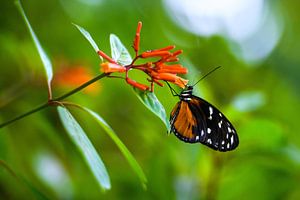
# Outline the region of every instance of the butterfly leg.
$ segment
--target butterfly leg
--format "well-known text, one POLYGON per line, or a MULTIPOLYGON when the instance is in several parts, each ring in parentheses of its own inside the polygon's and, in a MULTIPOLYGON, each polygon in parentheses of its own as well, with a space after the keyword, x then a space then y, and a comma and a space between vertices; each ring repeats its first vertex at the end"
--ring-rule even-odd
POLYGON ((170 85, 167 81, 165 81, 170 89, 173 96, 179 96, 179 95, 170 85))

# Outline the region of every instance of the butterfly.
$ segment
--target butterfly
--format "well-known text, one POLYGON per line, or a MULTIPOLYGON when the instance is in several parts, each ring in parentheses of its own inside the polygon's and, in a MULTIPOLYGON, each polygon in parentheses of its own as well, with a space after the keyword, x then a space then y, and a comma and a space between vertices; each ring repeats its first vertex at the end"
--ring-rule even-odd
POLYGON ((177 103, 171 112, 170 117, 170 123, 171 127, 170 132, 174 133, 179 139, 185 142, 190 143, 197 143, 199 142, 215 150, 222 151, 222 152, 229 151, 234 149, 238 146, 239 142, 238 136, 236 131, 232 124, 225 116, 222 112, 221 112, 214 106, 203 99, 194 95, 193 94, 193 86, 186 86, 186 88, 182 90, 180 94, 177 94, 174 89, 170 87, 172 92, 173 96, 179 96, 180 101, 177 103))

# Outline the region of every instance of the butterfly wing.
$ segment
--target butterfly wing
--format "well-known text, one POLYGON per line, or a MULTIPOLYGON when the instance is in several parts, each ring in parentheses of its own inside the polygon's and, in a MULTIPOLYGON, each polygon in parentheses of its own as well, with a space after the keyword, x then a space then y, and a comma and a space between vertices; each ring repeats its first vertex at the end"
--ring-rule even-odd
POLYGON ((171 131, 175 133, 178 138, 186 142, 192 143, 199 142, 213 149, 221 151, 229 151, 234 149, 238 146, 239 142, 238 137, 236 131, 232 125, 229 121, 217 108, 206 101, 196 96, 191 95, 191 101, 181 101, 176 105, 171 114, 171 131))
POLYGON ((199 142, 196 140, 200 137, 198 137, 196 132, 194 131, 197 126, 197 120, 190 109, 188 103, 184 101, 179 101, 174 108, 171 113, 170 121, 171 127, 171 132, 172 132, 181 140, 185 142, 192 143, 199 142))

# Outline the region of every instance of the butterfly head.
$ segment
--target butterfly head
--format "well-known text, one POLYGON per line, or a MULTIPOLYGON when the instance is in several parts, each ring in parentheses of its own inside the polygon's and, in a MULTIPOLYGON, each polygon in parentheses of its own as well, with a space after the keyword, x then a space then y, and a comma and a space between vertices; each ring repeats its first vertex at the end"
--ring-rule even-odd
POLYGON ((187 85, 185 89, 181 92, 179 96, 180 100, 185 101, 190 101, 192 96, 193 88, 193 86, 189 85, 187 85))

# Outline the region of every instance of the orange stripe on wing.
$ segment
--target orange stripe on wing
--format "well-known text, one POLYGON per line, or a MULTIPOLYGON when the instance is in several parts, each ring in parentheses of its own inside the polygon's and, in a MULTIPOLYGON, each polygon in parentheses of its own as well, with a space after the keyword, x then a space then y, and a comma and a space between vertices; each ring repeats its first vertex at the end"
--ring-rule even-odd
POLYGON ((196 126, 197 121, 196 120, 192 113, 192 112, 189 107, 187 102, 182 101, 180 109, 177 115, 177 117, 174 123, 174 126, 178 133, 184 137, 191 139, 195 138, 196 136, 197 135, 193 133, 193 127, 196 126))

